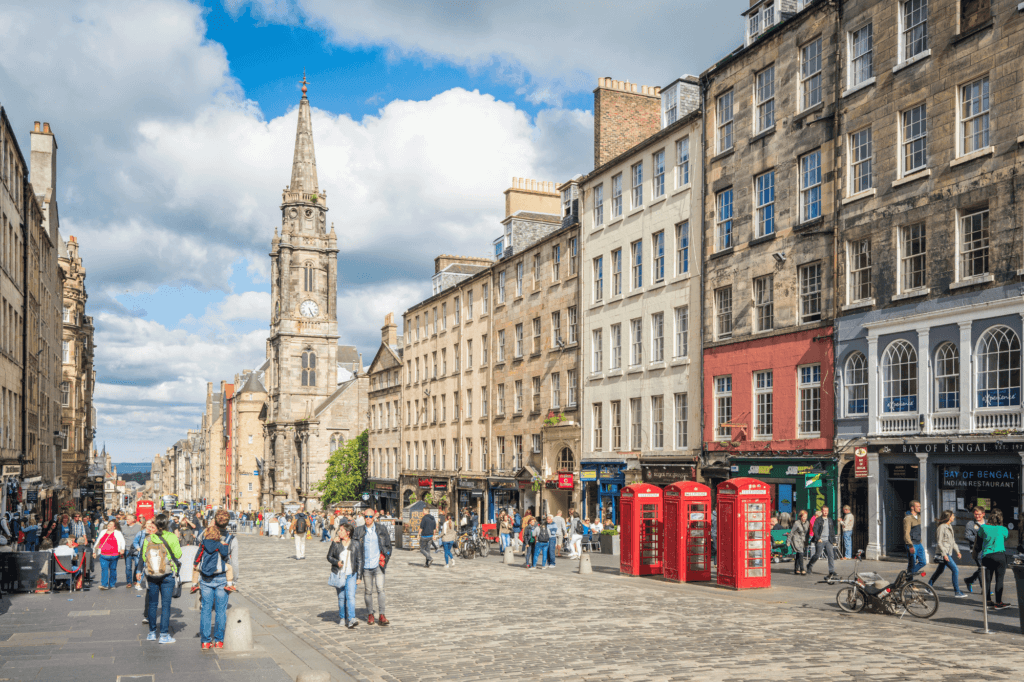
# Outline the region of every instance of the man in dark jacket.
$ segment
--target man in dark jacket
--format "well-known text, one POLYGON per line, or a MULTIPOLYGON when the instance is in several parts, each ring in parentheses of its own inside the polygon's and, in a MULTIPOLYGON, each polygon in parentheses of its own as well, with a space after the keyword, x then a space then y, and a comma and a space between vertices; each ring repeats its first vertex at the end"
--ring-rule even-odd
POLYGON ((436 532, 436 520, 432 514, 427 511, 422 518, 420 524, 420 532, 419 539, 420 553, 425 556, 425 565, 428 569, 432 562, 430 551, 430 544, 436 532))
POLYGON ((833 522, 829 517, 830 508, 824 505, 821 509, 821 516, 814 521, 813 528, 814 537, 816 544, 816 553, 807 566, 808 572, 813 573, 813 567, 824 551, 827 557, 829 571, 827 578, 837 577, 834 570, 836 533, 833 522))
POLYGON ((364 598, 368 613, 368 624, 373 625, 375 621, 373 603, 373 593, 377 594, 378 621, 381 626, 390 624, 385 615, 386 604, 384 574, 392 549, 391 539, 387 529, 375 524, 375 514, 371 508, 363 511, 364 525, 357 527, 352 536, 353 541, 360 544, 363 554, 362 578, 364 583, 364 598))

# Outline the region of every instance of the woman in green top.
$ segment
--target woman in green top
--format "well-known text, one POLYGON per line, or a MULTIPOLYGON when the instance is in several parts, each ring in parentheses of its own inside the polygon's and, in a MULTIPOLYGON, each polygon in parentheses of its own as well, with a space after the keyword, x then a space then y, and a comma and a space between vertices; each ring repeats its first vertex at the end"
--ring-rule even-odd
POLYGON ((988 516, 986 525, 979 526, 976 542, 976 546, 980 546, 979 554, 982 558, 982 564, 985 569, 986 587, 988 604, 989 608, 1000 610, 1011 606, 1002 601, 1005 574, 1006 570, 1005 540, 1008 536, 1008 529, 1002 526, 1003 520, 1001 511, 993 510, 988 516), (991 592, 993 581, 993 573, 995 577, 995 603, 991 599, 991 592))
POLYGON ((161 605, 159 644, 170 644, 176 641, 169 635, 170 606, 182 552, 177 537, 171 532, 167 531, 168 518, 166 514, 159 514, 146 525, 147 536, 143 544, 143 553, 148 590, 149 616, 149 628, 148 641, 157 641, 157 603, 161 605))

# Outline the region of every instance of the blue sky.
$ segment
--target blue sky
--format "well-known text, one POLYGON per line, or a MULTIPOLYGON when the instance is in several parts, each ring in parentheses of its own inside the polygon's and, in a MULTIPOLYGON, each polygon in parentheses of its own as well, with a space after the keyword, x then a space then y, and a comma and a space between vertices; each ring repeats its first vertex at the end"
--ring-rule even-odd
POLYGON ((376 349, 384 314, 401 311, 428 294, 433 258, 441 252, 488 256, 503 210, 502 192, 514 176, 559 181, 592 169, 592 90, 601 75, 648 85, 663 85, 685 73, 699 73, 740 44, 745 0, 629 4, 599 0, 584 5, 524 0, 520 3, 296 0, 140 0, 132 4, 66 0, 38 13, 29 3, 0 6, 0 100, 25 144, 33 120, 49 121, 58 139, 58 195, 62 237, 77 236, 87 270, 88 312, 96 318, 98 438, 119 462, 149 460, 200 422, 207 382, 227 380, 262 363, 269 313, 268 255, 282 189, 288 181, 302 69, 308 74, 320 182, 339 236, 339 324, 343 342, 357 345, 368 363, 376 349))

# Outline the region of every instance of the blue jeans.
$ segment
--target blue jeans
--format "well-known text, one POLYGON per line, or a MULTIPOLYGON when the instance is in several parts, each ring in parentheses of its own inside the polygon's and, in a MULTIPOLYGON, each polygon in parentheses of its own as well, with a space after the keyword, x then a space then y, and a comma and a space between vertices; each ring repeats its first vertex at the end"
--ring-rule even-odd
POLYGON ((505 549, 511 543, 511 538, 510 534, 506 533, 502 533, 499 535, 500 541, 500 545, 502 553, 504 553, 505 549))
POLYGON ((148 577, 149 623, 150 632, 155 633, 157 629, 157 612, 158 602, 161 609, 160 620, 160 634, 169 634, 169 629, 171 600, 175 583, 175 574, 169 574, 161 578, 148 577))
POLYGON ((321 542, 325 542, 328 540, 329 536, 328 530, 328 526, 325 524, 322 529, 321 542))
POLYGON ((444 550, 445 564, 448 565, 452 558, 452 547, 455 542, 441 542, 444 550))
POLYGON ((541 568, 545 566, 545 562, 548 550, 548 543, 544 543, 537 541, 534 547, 533 566, 536 567, 538 563, 538 557, 541 568))
POLYGON ((959 584, 959 572, 958 567, 952 556, 946 556, 944 561, 939 564, 929 580, 929 583, 933 585, 946 568, 950 569, 955 594, 962 594, 959 584))
POLYGON ((135 559, 130 550, 125 552, 125 572, 126 580, 129 584, 134 582, 134 575, 135 559))
POLYGON ((200 623, 201 643, 223 642, 226 625, 226 613, 229 595, 225 588, 227 583, 225 575, 221 574, 207 579, 200 577, 201 607, 200 623), (211 618, 214 607, 216 611, 215 623, 211 624, 211 618), (211 625, 213 631, 211 641, 211 625))
POLYGON ((347 576, 343 588, 336 588, 338 599, 339 619, 346 624, 355 620, 355 604, 357 581, 357 574, 354 573, 347 576))
POLYGON ((101 572, 101 587, 115 588, 117 575, 117 567, 120 557, 116 555, 111 556, 105 555, 100 555, 101 572))
POLYGON ((923 568, 926 566, 924 558, 925 554, 923 546, 919 543, 913 544, 914 554, 908 553, 908 572, 913 573, 919 572, 923 568))
POLYGON ((551 537, 547 544, 548 559, 548 563, 551 567, 555 565, 556 551, 558 545, 558 541, 557 537, 551 537))
POLYGON ((849 559, 853 559, 852 542, 852 530, 848 531, 844 530, 842 533, 842 538, 844 554, 844 558, 849 559))

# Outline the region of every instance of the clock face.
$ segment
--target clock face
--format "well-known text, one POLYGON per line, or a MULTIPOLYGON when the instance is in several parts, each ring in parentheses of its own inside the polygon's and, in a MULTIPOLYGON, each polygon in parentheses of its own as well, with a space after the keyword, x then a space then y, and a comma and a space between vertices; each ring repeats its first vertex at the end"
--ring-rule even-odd
POLYGON ((319 313, 318 305, 312 300, 306 300, 301 304, 300 309, 301 314, 305 317, 310 318, 317 316, 319 313))

